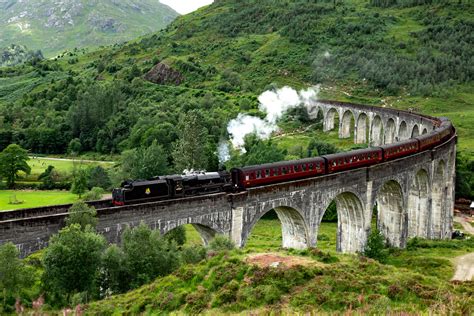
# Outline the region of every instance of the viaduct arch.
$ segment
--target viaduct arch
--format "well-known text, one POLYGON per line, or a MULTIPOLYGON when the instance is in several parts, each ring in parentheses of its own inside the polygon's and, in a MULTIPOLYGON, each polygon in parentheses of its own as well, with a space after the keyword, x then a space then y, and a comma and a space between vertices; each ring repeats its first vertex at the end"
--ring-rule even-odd
MULTIPOLYGON (((456 136, 437 147, 412 155, 370 166, 317 177, 254 188, 234 194, 222 193, 118 207, 110 207, 103 202, 95 202, 99 219, 98 230, 111 242, 118 242, 122 231, 128 226, 137 226, 142 221, 163 234, 181 225, 192 224, 200 234, 205 244, 217 234, 227 235, 239 246, 244 246, 253 227, 264 214, 271 210, 275 210, 282 224, 282 247, 302 249, 308 247, 317 247, 317 236, 324 212, 332 200, 337 204, 338 216, 337 251, 352 253, 363 250, 370 232, 374 206, 377 210, 377 224, 389 244, 396 247, 404 247, 408 239, 415 236, 433 239, 450 238, 452 230, 456 144, 456 136)), ((372 147, 395 142, 426 133, 436 133, 436 122, 434 118, 398 110, 329 101, 313 102, 308 112, 312 118, 322 114, 324 132, 337 129, 340 138, 353 137, 354 143, 366 143, 372 147)), ((50 236, 63 227, 68 205, 14 211, 0 212, 0 244, 10 241, 16 244, 23 257, 47 245, 50 236)))

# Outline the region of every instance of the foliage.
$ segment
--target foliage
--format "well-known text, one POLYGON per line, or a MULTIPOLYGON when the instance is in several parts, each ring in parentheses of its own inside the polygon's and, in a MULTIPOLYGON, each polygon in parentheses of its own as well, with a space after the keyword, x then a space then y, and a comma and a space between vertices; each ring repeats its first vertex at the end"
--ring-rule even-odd
POLYGON ((371 258, 383 263, 387 260, 387 252, 385 243, 385 239, 383 235, 377 228, 373 228, 371 232, 368 237, 367 243, 362 254, 366 257, 371 258))
POLYGON ((71 189, 71 193, 77 194, 80 198, 86 192, 87 188, 87 180, 88 182, 87 174, 86 170, 82 169, 75 170, 73 174, 73 179, 71 189))
POLYGON ((25 46, 12 44, 8 47, 4 48, 0 48, 0 67, 8 66, 12 66, 26 62, 32 60, 38 61, 44 58, 40 50, 34 51, 28 50, 25 46))
POLYGON ((172 154, 176 171, 180 173, 186 170, 204 170, 208 169, 208 157, 209 153, 207 149, 207 144, 208 132, 206 128, 203 124, 203 119, 201 114, 196 111, 190 111, 181 117, 178 130, 179 138, 175 144, 172 154))
POLYGON ((128 281, 129 283, 129 275, 125 260, 125 255, 122 249, 116 245, 110 245, 104 252, 102 255, 100 272, 98 278, 99 287, 101 290, 100 297, 105 297, 114 294, 126 292, 129 288, 128 281))
POLYGON ((259 164, 275 162, 284 160, 287 151, 279 148, 270 140, 265 141, 258 138, 256 134, 250 134, 245 137, 245 141, 244 148, 245 152, 243 154, 239 151, 235 151, 231 154, 231 158, 226 164, 229 170, 232 167, 239 167, 249 165, 255 165, 259 164))
POLYGON ((332 154, 337 153, 338 151, 337 147, 332 144, 315 140, 316 139, 312 139, 308 145, 307 150, 307 156, 310 157, 320 156, 332 154))
POLYGON ((68 301, 72 294, 84 292, 92 293, 93 289, 96 272, 100 264, 101 254, 105 246, 105 241, 104 237, 95 233, 90 226, 84 229, 78 224, 73 224, 64 228, 57 234, 52 236, 49 244, 44 253, 43 259, 44 269, 44 279, 47 289, 58 298, 59 301, 64 300, 68 301))
POLYGON ((19 259, 19 252, 15 245, 10 242, 7 242, 0 246, 0 287, 2 290, 2 307, 0 307, 0 311, 8 311, 12 306, 15 298, 19 297, 23 288, 28 287, 32 285, 32 277, 30 269, 25 265, 23 261, 19 259))
POLYGON ((59 179, 59 175, 55 169, 54 171, 54 166, 49 165, 45 171, 40 175, 39 174, 38 180, 42 181, 42 185, 41 188, 43 189, 50 190, 55 188, 55 184, 59 179))
POLYGON ((20 171, 28 174, 32 171, 27 162, 29 159, 28 154, 26 150, 15 144, 9 144, 0 154, 0 176, 6 177, 7 187, 12 188, 19 176, 18 174, 20 171))
POLYGON ((94 207, 91 207, 81 201, 73 204, 73 206, 69 209, 68 213, 68 217, 66 219, 66 225, 78 224, 84 231, 88 229, 95 229, 98 221, 96 217, 97 213, 94 207))
POLYGON ((467 156, 459 152, 458 151, 456 159, 456 188, 455 190, 457 199, 458 197, 474 199, 474 160, 467 156))
POLYGON ((217 235, 210 241, 209 245, 209 249, 215 251, 224 251, 231 250, 235 248, 235 244, 228 237, 221 235, 217 235))
POLYGON ((123 152, 121 156, 121 170, 123 178, 140 179, 147 179, 156 176, 168 174, 168 165, 167 158, 161 145, 160 146, 155 139, 150 146, 138 148, 123 152))
POLYGON ((103 167, 99 165, 100 166, 91 167, 88 171, 88 188, 92 188, 97 187, 107 190, 111 188, 111 181, 109 176, 107 172, 103 167))
POLYGON ((326 210, 323 216, 322 221, 325 222, 336 222, 338 221, 337 210, 337 206, 335 202, 336 201, 332 201, 326 210))
POLYGON ((85 194, 82 198, 85 201, 97 201, 102 199, 103 195, 105 192, 103 188, 99 187, 93 187, 90 191, 85 194))
POLYGON ((205 247, 199 246, 190 246, 186 247, 181 248, 181 256, 183 263, 188 264, 195 264, 201 261, 206 258, 207 251, 205 247))
POLYGON ((179 246, 183 246, 186 242, 186 232, 184 226, 178 226, 170 231, 164 235, 164 238, 169 242, 174 242, 179 246))
POLYGON ((173 244, 169 244, 165 239, 161 237, 158 231, 152 231, 146 224, 142 223, 134 228, 129 228, 125 230, 122 236, 122 248, 125 255, 125 261, 130 277, 130 287, 134 288, 146 283, 161 275, 165 275, 171 272, 178 266, 179 262, 178 254, 173 244))

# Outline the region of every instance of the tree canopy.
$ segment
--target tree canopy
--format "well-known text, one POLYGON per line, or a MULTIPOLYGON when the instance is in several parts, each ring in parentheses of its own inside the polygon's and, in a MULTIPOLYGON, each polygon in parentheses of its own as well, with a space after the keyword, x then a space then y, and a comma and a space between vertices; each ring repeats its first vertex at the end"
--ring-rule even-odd
POLYGON ((28 153, 26 150, 15 144, 11 144, 0 153, 0 175, 6 178, 7 185, 10 189, 14 186, 15 182, 18 178, 18 173, 21 171, 30 175, 31 169, 27 162, 29 160, 28 153))

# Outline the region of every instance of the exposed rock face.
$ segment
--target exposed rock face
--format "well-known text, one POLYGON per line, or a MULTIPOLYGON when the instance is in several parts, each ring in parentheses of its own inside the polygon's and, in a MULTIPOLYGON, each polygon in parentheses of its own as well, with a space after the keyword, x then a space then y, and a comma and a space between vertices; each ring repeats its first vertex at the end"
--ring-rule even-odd
POLYGON ((182 74, 161 62, 156 65, 146 74, 145 74, 144 78, 149 81, 158 84, 173 84, 177 85, 181 84, 184 80, 182 74))

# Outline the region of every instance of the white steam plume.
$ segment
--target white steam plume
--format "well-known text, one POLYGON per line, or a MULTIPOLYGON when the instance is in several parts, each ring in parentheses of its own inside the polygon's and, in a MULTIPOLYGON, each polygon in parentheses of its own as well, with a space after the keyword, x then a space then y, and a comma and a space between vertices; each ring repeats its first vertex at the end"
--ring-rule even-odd
POLYGON ((244 138, 247 134, 255 133, 261 139, 268 139, 274 131, 278 130, 276 123, 288 110, 305 104, 309 111, 309 106, 316 100, 319 92, 319 86, 298 92, 290 87, 286 86, 277 90, 266 91, 259 96, 259 109, 267 114, 264 119, 243 114, 239 114, 237 118, 229 122, 227 129, 234 147, 243 150, 244 138))
POLYGON ((230 151, 228 141, 221 140, 218 145, 217 152, 220 165, 221 164, 222 164, 229 160, 230 158, 230 151))

